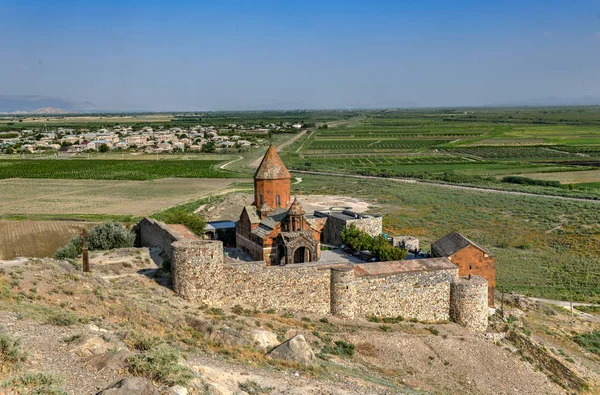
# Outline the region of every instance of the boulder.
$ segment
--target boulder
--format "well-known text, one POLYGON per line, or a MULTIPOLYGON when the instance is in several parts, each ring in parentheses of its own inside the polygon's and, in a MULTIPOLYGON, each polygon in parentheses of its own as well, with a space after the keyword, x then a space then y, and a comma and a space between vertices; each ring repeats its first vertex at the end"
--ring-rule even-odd
POLYGON ((299 363, 306 365, 312 365, 316 363, 316 358, 310 346, 303 335, 299 334, 281 344, 268 353, 267 356, 271 358, 284 360, 299 363))
POLYGON ((93 367, 97 371, 101 371, 105 369, 115 370, 119 370, 123 369, 128 366, 127 359, 134 354, 125 349, 117 351, 110 351, 103 354, 96 355, 90 358, 87 362, 88 365, 93 367))
POLYGON ((106 352, 114 346, 114 344, 104 339, 103 337, 95 335, 86 335, 75 341, 74 346, 75 346, 72 350, 75 354, 81 357, 90 357, 95 355, 102 354, 106 352))
POLYGON ((138 377, 128 377, 118 381, 98 392, 96 395, 160 395, 160 393, 149 379, 138 377))
POLYGON ((268 351, 279 344, 276 334, 267 330, 257 329, 251 331, 249 336, 253 344, 252 345, 259 350, 264 352, 268 351))
POLYGON ((166 394, 167 395, 188 395, 188 389, 179 385, 175 385, 167 389, 166 394))

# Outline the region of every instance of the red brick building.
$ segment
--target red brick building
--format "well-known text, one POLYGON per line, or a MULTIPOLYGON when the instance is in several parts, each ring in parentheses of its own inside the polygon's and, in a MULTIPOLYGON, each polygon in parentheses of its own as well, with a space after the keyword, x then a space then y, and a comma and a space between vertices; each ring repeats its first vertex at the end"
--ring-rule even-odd
POLYGON ((257 260, 264 260, 269 265, 280 265, 318 261, 320 257, 320 232, 312 228, 305 218, 305 211, 297 200, 291 201, 290 190, 290 184, 291 176, 273 146, 270 146, 254 176, 254 201, 252 205, 244 207, 239 219, 236 224, 236 245, 257 260))
POLYGON ((431 246, 431 253, 433 257, 446 257, 459 267, 459 276, 477 275, 485 278, 488 282, 488 307, 494 307, 495 279, 496 275, 495 262, 495 258, 486 250, 468 239, 459 233, 454 231, 433 243, 431 246))

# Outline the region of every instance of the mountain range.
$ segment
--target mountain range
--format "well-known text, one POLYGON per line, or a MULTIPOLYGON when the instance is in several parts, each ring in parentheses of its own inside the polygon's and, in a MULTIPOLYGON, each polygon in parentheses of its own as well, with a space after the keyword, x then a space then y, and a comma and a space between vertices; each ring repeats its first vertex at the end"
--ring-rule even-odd
POLYGON ((35 95, 18 96, 0 95, 0 113, 29 113, 42 114, 71 113, 90 112, 95 110, 94 104, 87 102, 76 102, 71 100, 55 97, 35 95))

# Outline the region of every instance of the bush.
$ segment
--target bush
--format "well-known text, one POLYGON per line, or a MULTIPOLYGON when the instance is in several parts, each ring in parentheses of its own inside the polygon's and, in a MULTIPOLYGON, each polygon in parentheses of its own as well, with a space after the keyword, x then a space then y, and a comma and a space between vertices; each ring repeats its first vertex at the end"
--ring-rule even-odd
MULTIPOLYGON (((109 221, 95 226, 90 229, 87 239, 89 251, 98 250, 108 250, 116 248, 122 248, 133 247, 135 239, 135 235, 130 231, 124 228, 120 223, 109 221)), ((73 259, 78 257, 82 253, 83 240, 81 236, 76 236, 70 240, 64 247, 59 248, 55 254, 56 259, 73 259)))
POLYGON ((352 357, 355 349, 355 345, 351 343, 346 342, 342 340, 335 341, 335 346, 327 345, 323 348, 323 352, 335 355, 352 357))
POLYGON ((369 250, 379 261, 395 261, 404 259, 407 255, 407 251, 402 249, 396 248, 389 243, 384 237, 380 235, 375 237, 370 236, 369 234, 360 230, 353 225, 344 229, 341 233, 341 239, 342 243, 348 246, 355 251, 369 250))
POLYGON ((206 226, 206 222, 204 218, 198 215, 191 213, 186 212, 182 210, 174 210, 166 213, 164 218, 164 222, 168 224, 182 224, 194 233, 200 236, 204 235, 204 231, 206 226))
POLYGON ((32 373, 28 372, 19 376, 11 378, 2 383, 2 388, 8 388, 12 390, 19 390, 15 393, 19 394, 24 393, 32 395, 65 395, 68 393, 62 389, 58 388, 64 384, 64 377, 58 375, 39 372, 32 373))
POLYGON ((27 356, 25 353, 20 350, 20 345, 19 341, 14 339, 5 333, 0 333, 0 372, 7 372, 13 370, 16 366, 22 362, 24 362, 27 356))
POLYGON ((573 339, 577 344, 583 347, 589 351, 595 354, 600 356, 600 331, 596 331, 580 335, 576 335, 573 339))
POLYGON ((260 386, 257 382, 251 380, 247 380, 247 381, 243 383, 239 383, 239 388, 243 391, 247 393, 252 395, 257 394, 267 394, 272 392, 274 388, 270 387, 264 387, 260 386))
POLYGON ((165 344, 162 344, 141 354, 134 355, 128 359, 131 374, 145 377, 149 379, 168 386, 180 385, 185 386, 189 384, 194 375, 190 369, 179 364, 179 360, 181 356, 179 350, 165 344))
POLYGON ((562 187, 562 185, 557 181, 539 180, 526 177, 518 176, 504 176, 501 181, 504 183, 509 183, 527 185, 547 186, 552 187, 562 187))

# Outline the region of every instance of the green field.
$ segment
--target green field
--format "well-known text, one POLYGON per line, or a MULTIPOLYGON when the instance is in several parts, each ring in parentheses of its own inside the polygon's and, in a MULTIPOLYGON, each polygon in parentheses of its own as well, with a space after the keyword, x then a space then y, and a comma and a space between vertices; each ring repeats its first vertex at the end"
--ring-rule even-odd
POLYGON ((0 160, 0 179, 17 178, 64 179, 93 179, 116 180, 148 180, 172 177, 189 178, 224 178, 235 177, 235 174, 217 169, 217 165, 222 161, 208 160, 159 160, 151 161, 123 160, 118 159, 112 160, 82 159, 60 160, 41 159, 43 160, 0 160))
POLYGON ((317 128, 287 148, 282 156, 290 168, 299 170, 332 171, 387 177, 405 177, 500 189, 506 189, 567 196, 600 198, 593 183, 600 180, 577 179, 562 188, 549 189, 512 186, 500 183, 503 176, 516 175, 526 176, 531 173, 572 172, 596 169, 600 166, 600 106, 587 107, 456 109, 390 110, 367 111, 345 121, 317 128))

